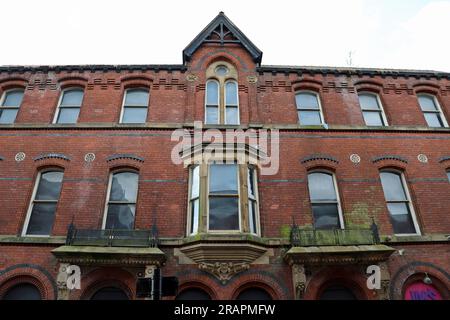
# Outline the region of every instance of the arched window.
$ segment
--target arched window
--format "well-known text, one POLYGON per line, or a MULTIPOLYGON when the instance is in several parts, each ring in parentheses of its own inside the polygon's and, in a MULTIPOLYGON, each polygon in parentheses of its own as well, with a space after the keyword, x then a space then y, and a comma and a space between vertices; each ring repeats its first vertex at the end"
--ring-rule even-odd
POLYGON ((129 298, 127 294, 121 289, 116 287, 104 287, 95 292, 92 296, 90 300, 129 300, 129 298))
POLYGON ((147 118, 148 107, 149 101, 149 91, 146 89, 129 89, 125 91, 121 116, 120 123, 145 123, 147 118))
POLYGON ((134 228, 135 215, 138 189, 138 180, 139 176, 136 172, 124 171, 111 173, 109 183, 107 199, 106 211, 103 224, 103 229, 125 229, 129 230, 134 228))
POLYGON ((209 294, 205 291, 199 288, 189 288, 182 291, 176 296, 176 300, 211 300, 211 298, 209 294))
POLYGON ((236 300, 272 300, 272 298, 270 294, 265 290, 261 288, 256 287, 253 287, 242 290, 236 298, 236 300))
POLYGON ((65 89, 61 94, 56 114, 55 113, 54 123, 69 124, 77 123, 78 118, 80 110, 82 103, 84 93, 82 89, 78 88, 65 89))
POLYGON ((368 126, 386 126, 388 125, 387 121, 381 101, 378 95, 373 93, 365 92, 358 93, 359 101, 365 123, 368 126))
POLYGON ((441 108, 436 97, 432 95, 426 94, 419 94, 418 97, 419 104, 429 127, 448 127, 448 124, 444 116, 441 108))
POLYGON ((22 101, 24 92, 23 89, 15 89, 4 92, 0 100, 0 124, 10 124, 14 123, 22 101))
POLYGON ((205 124, 216 124, 239 125, 240 121, 239 110, 239 99, 237 77, 237 73, 235 69, 231 64, 224 62, 216 62, 209 66, 206 72, 207 77, 205 99, 205 124))
POLYGON ((313 172, 308 174, 308 186, 314 221, 314 227, 317 229, 326 229, 343 228, 344 226, 340 203, 337 191, 337 185, 333 174, 326 172, 313 172))
POLYGON ((28 283, 20 283, 10 288, 2 298, 2 300, 42 300, 41 294, 38 288, 32 284, 28 283))
POLYGON ((395 234, 418 234, 420 233, 409 194, 405 179, 402 173, 393 171, 380 171, 380 177, 388 210, 390 215, 391 221, 395 234))
POLYGON ((324 123, 321 107, 320 101, 317 93, 309 91, 301 91, 296 94, 296 99, 297 111, 300 125, 320 125, 324 123))
POLYGON ((319 300, 357 300, 357 298, 353 292, 353 291, 346 287, 341 285, 334 285, 326 288, 322 293, 319 298, 319 300))
POLYGON ((62 185, 63 175, 63 171, 45 171, 39 173, 37 178, 28 212, 23 231, 23 236, 49 236, 53 227, 56 210, 60 195, 62 185))

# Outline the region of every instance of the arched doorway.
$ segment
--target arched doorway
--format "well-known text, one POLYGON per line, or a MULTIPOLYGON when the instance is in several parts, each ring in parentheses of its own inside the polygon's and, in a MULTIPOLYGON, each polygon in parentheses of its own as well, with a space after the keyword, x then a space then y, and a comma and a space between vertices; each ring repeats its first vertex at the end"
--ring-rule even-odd
POLYGON ((90 300, 129 300, 129 298, 127 294, 121 289, 116 287, 105 287, 98 290, 91 296, 90 300))
POLYGON ((178 300, 211 300, 211 296, 205 291, 203 289, 197 288, 187 288, 179 293, 176 297, 175 299, 178 300))
POLYGON ((448 290, 445 284, 444 284, 437 278, 427 273, 416 273, 409 277, 403 286, 403 300, 445 300, 449 298, 448 290))
POLYGON ((358 300, 356 296, 352 290, 345 286, 341 285, 330 285, 323 290, 319 297, 319 300, 358 300))
POLYGON ((236 298, 236 300, 272 300, 272 296, 265 290, 261 288, 255 287, 251 287, 245 289, 240 292, 236 298))
POLYGON ((35 285, 28 283, 22 283, 15 285, 9 289, 7 291, 3 297, 2 296, 2 300, 42 300, 41 292, 39 290, 35 285))

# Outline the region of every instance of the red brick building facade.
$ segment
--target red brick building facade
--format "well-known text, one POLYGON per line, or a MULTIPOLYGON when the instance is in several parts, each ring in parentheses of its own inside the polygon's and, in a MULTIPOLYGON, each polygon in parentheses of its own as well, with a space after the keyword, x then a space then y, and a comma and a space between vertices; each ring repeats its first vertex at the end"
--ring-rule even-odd
POLYGON ((144 65, 0 67, 0 300, 27 296, 44 299, 95 299, 113 295, 136 299, 136 278, 153 276, 156 267, 165 275, 179 278, 179 298, 242 299, 246 298, 297 299, 353 298, 362 299, 449 299, 450 271, 450 74, 430 71, 274 66, 261 65, 262 53, 222 12, 183 50, 183 65, 144 65), (279 133, 279 169, 274 175, 262 175, 259 155, 253 163, 224 165, 209 163, 197 165, 186 160, 179 164, 172 163, 172 154, 177 142, 170 138, 175 129, 193 133, 195 120, 203 124, 203 132, 214 127, 221 134, 227 129, 266 130, 279 133), (68 290, 66 267, 77 264, 81 269, 81 289, 68 290), (367 288, 367 266, 380 266, 380 288, 367 288))

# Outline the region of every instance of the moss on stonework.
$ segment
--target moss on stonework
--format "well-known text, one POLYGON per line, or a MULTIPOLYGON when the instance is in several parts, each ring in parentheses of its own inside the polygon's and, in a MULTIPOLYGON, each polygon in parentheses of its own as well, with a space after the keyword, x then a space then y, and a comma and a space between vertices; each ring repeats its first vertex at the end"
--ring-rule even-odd
POLYGON ((381 206, 371 205, 365 202, 356 202, 352 207, 351 211, 344 212, 344 216, 346 223, 346 227, 353 228, 369 228, 372 223, 372 218, 374 218, 376 224, 378 222, 377 215, 381 212, 382 208, 381 206))
POLYGON ((280 228, 280 237, 283 238, 289 238, 290 236, 291 229, 291 225, 282 225, 280 228))

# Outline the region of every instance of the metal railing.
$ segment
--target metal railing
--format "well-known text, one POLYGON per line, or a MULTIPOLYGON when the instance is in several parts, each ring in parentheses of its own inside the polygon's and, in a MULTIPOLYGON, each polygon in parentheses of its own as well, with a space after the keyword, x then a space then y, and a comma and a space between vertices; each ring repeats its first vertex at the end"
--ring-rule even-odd
POLYGON ((305 246, 328 246, 351 245, 371 245, 380 243, 380 241, 377 224, 373 223, 369 228, 357 228, 335 229, 328 230, 316 229, 302 229, 294 224, 291 229, 290 238, 291 245, 296 247, 305 246))
POLYGON ((66 245, 91 246, 122 247, 158 247, 158 241, 157 230, 154 226, 149 230, 134 230, 112 229, 104 229, 100 230, 96 229, 77 229, 73 224, 69 224, 66 240, 66 245))

